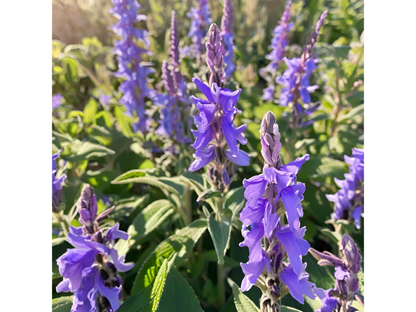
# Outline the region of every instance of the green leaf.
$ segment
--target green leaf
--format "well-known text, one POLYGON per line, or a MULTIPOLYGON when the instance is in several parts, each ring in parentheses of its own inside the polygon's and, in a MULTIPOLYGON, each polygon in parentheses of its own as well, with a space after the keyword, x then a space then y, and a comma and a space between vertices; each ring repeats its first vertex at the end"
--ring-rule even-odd
POLYGON ((52 302, 52 311, 57 312, 70 312, 73 302, 74 296, 64 296, 66 297, 61 297, 53 299, 52 302))
POLYGON ((134 135, 133 134, 129 120, 130 118, 125 115, 119 106, 115 106, 114 109, 114 114, 116 117, 120 125, 121 125, 122 131, 127 137, 131 137, 134 135))
POLYGON ((83 160, 88 159, 92 157, 102 157, 108 155, 112 155, 116 153, 108 148, 101 145, 89 142, 84 142, 77 140, 69 145, 73 154, 66 156, 66 154, 63 158, 74 162, 83 160))
POLYGON ((246 296, 241 292, 238 286, 234 283, 233 282, 232 291, 233 289, 234 301, 235 305, 238 312, 258 312, 260 311, 254 303, 246 296))
POLYGON ((119 184, 138 183, 151 185, 175 194, 180 195, 178 191, 173 187, 165 183, 164 183, 157 178, 149 176, 145 176, 132 178, 124 178, 122 174, 110 183, 115 184, 119 184))
POLYGON ((143 264, 136 278, 131 294, 137 294, 144 289, 150 286, 154 280, 164 260, 166 259, 176 265, 180 264, 188 255, 200 237, 205 231, 207 227, 207 221, 199 219, 193 222, 187 227, 180 230, 175 234, 171 236, 158 245, 154 251, 143 264))
POLYGON ((202 201, 206 201, 208 199, 215 197, 221 197, 221 192, 218 190, 209 189, 201 193, 201 195, 197 198, 197 202, 202 201))
POLYGON ((156 311, 159 305, 165 284, 167 275, 169 270, 168 262, 165 258, 151 286, 143 290, 139 293, 132 297, 123 304, 120 307, 117 311, 122 312, 152 312, 156 311))
POLYGON ((218 259, 218 263, 223 266, 224 262, 224 258, 228 245, 230 239, 231 225, 231 216, 229 213, 228 215, 224 214, 221 216, 221 220, 216 220, 213 214, 210 214, 208 221, 208 229, 211 236, 218 259))
POLYGON ((127 180, 135 178, 138 178, 146 176, 146 172, 144 170, 138 169, 139 170, 135 169, 137 170, 132 170, 124 173, 115 179, 114 181, 120 181, 127 180))
POLYGON ((351 306, 352 307, 356 309, 361 312, 364 312, 364 308, 359 302, 355 301, 354 300, 351 306))
POLYGON ((84 108, 84 113, 83 122, 86 123, 91 123, 95 120, 95 116, 97 111, 97 102, 92 98, 90 98, 90 99, 87 103, 84 108))
POLYGON ((199 312, 203 312, 199 302, 192 288, 184 277, 173 267, 172 267, 169 272, 166 279, 165 289, 163 292, 157 312, 182 312, 186 311, 199 312))
POLYGON ((311 282, 315 283, 317 287, 325 289, 329 289, 334 287, 336 281, 334 275, 334 268, 329 266, 319 266, 316 259, 312 255, 308 253, 303 259, 307 264, 306 270, 309 274, 311 282))
POLYGON ((66 242, 66 237, 60 237, 52 239, 52 247, 56 246, 64 242, 65 240, 66 242))
POLYGON ((147 207, 137 215, 132 224, 135 230, 130 235, 133 239, 137 240, 147 235, 161 224, 167 217, 173 213, 175 209, 170 201, 163 199, 154 202, 147 207))
POLYGON ((233 189, 226 194, 224 198, 224 211, 227 209, 231 210, 233 216, 235 216, 244 205, 245 201, 244 193, 245 189, 242 185, 241 187, 233 189))
POLYGON ((339 122, 343 122, 349 120, 358 115, 363 114, 364 110, 364 104, 361 104, 353 108, 345 115, 339 120, 339 122))

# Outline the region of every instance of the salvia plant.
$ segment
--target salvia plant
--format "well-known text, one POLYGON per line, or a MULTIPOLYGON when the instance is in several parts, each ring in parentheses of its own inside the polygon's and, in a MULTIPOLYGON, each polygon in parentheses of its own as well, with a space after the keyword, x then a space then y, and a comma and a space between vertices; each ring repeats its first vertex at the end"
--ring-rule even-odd
POLYGON ((289 1, 272 5, 266 1, 184 1, 113 0, 94 8, 94 13, 103 17, 97 25, 97 35, 73 42, 63 37, 52 44, 52 302, 54 312, 84 311, 153 312, 181 311, 232 312, 272 312, 285 311, 348 312, 364 310, 364 146, 363 138, 364 44, 362 1, 289 1))

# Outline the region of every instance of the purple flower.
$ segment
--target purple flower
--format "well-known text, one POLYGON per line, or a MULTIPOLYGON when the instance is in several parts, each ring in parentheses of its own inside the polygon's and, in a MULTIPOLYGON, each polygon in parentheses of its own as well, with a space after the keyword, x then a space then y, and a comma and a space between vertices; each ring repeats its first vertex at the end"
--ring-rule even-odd
POLYGON ((135 0, 112 0, 114 6, 109 12, 115 16, 119 21, 110 28, 118 35, 122 37, 120 41, 115 42, 113 51, 118 57, 118 70, 115 75, 117 77, 122 77, 126 79, 119 88, 123 95, 119 102, 126 107, 128 116, 132 116, 135 111, 139 119, 139 123, 132 125, 135 131, 146 131, 151 120, 145 113, 145 97, 151 98, 155 96, 154 90, 149 87, 147 83, 147 76, 155 71, 150 67, 151 63, 142 62, 141 57, 144 54, 149 54, 148 47, 150 43, 148 36, 148 31, 135 28, 133 23, 146 20, 146 16, 136 13, 142 6, 135 0), (143 41, 145 48, 138 47, 134 40, 143 41))
POLYGON ((190 29, 187 36, 191 37, 192 43, 190 47, 190 55, 193 59, 195 56, 200 57, 203 47, 203 39, 207 33, 208 27, 212 22, 211 14, 209 9, 208 0, 198 0, 198 8, 192 7, 187 14, 188 17, 192 18, 190 29))
POLYGON ((221 34, 223 38, 225 47, 224 60, 225 66, 224 75, 224 79, 230 78, 236 67, 233 62, 234 54, 234 48, 235 48, 233 43, 234 39, 233 32, 233 27, 234 11, 233 0, 224 0, 224 7, 222 20, 221 27, 221 34))
POLYGON ((58 212, 59 206, 62 200, 62 185, 63 181, 67 178, 66 174, 62 174, 58 179, 56 176, 57 168, 56 164, 56 160, 59 156, 62 150, 61 150, 56 153, 52 155, 52 211, 58 212))
POLYGON ((105 105, 106 107, 108 106, 108 102, 111 98, 111 95, 102 95, 100 98, 101 103, 105 105))
POLYGON ((277 83, 283 86, 283 88, 279 100, 281 106, 288 106, 291 102, 293 105, 294 125, 304 127, 311 123, 300 122, 300 121, 312 112, 310 111, 304 112, 311 107, 311 98, 309 94, 317 89, 317 86, 310 86, 310 81, 309 81, 313 71, 317 68, 316 63, 317 61, 311 56, 311 52, 315 42, 316 42, 319 30, 322 25, 327 14, 326 10, 321 16, 316 26, 315 30, 310 37, 307 44, 304 48, 301 57, 292 59, 283 58, 283 59, 288 67, 281 77, 276 77, 277 83), (303 106, 298 103, 298 99, 302 99, 303 106))
POLYGON ((263 90, 263 94, 262 99, 269 101, 273 101, 274 95, 275 87, 270 76, 275 77, 277 69, 283 58, 288 41, 288 35, 290 30, 293 26, 293 23, 290 23, 290 9, 291 1, 289 1, 286 6, 285 10, 278 25, 274 28, 272 41, 269 47, 273 50, 267 55, 266 54, 266 59, 271 61, 266 67, 261 69, 260 72, 265 74, 268 78, 264 78, 269 81, 269 85, 263 90))
POLYGON ((339 180, 335 178, 336 184, 341 188, 337 193, 326 195, 327 199, 335 203, 334 212, 331 217, 335 220, 344 219, 354 222, 358 230, 361 226, 361 215, 364 208, 363 202, 364 200, 364 150, 353 148, 352 157, 344 156, 345 160, 350 166, 350 172, 344 175, 345 180, 339 180))
POLYGON ((334 275, 336 279, 335 289, 331 289, 327 291, 318 288, 314 291, 322 301, 323 305, 320 312, 332 311, 339 304, 344 307, 351 306, 355 294, 359 289, 359 281, 357 275, 361 269, 361 256, 358 247, 351 237, 346 234, 344 234, 341 241, 340 248, 344 256, 340 259, 334 255, 326 251, 320 252, 312 248, 308 251, 318 260, 319 265, 324 266, 328 265, 335 266, 335 271, 334 275))
POLYGON ((52 96, 52 109, 54 109, 58 107, 63 103, 63 99, 64 99, 62 95, 60 94, 56 94, 52 96))
POLYGON ((249 262, 241 264, 245 277, 242 284, 241 291, 248 291, 254 283, 262 289, 268 289, 267 294, 263 293, 261 304, 265 307, 275 305, 281 292, 279 278, 287 285, 292 296, 302 304, 304 300, 303 295, 314 298, 313 288, 314 284, 308 281, 309 276, 305 271, 306 264, 302 264, 302 256, 306 255, 310 246, 304 238, 306 227, 300 228, 299 218, 303 216, 303 209, 301 203, 305 189, 305 184, 297 182, 296 176, 304 162, 309 159, 309 155, 302 156, 290 163, 283 165, 279 154, 281 147, 279 131, 275 116, 269 111, 263 118, 260 129, 262 150, 261 152, 265 161, 263 171, 264 173, 243 181, 247 203, 240 215, 240 219, 243 223, 242 234, 245 240, 239 245, 249 247, 249 262), (283 219, 277 215, 280 201, 284 207, 288 224, 283 224, 283 219), (282 264, 284 252, 287 254, 290 264, 282 264), (266 274, 263 278, 259 279, 260 274, 266 274), (264 267, 268 273, 263 273, 264 267))
POLYGON ((192 131, 196 138, 195 142, 192 146, 197 150, 196 154, 197 160, 192 163, 189 169, 191 171, 196 171, 214 159, 214 146, 222 146, 224 139, 229 148, 225 150, 225 155, 234 163, 241 166, 249 166, 249 157, 247 153, 239 149, 238 141, 242 144, 246 144, 247 140, 242 134, 248 125, 243 125, 237 128, 233 122, 234 116, 239 110, 234 106, 238 100, 241 89, 234 92, 228 89, 218 87, 216 83, 210 88, 198 78, 193 78, 193 82, 197 85, 200 91, 205 95, 207 99, 202 99, 192 96, 192 99, 200 112, 194 119, 198 129, 192 131), (197 158, 206 158, 202 162, 197 158))
POLYGON ((286 6, 285 10, 279 22, 279 25, 275 27, 273 33, 273 37, 269 48, 273 49, 265 58, 271 61, 267 67, 266 66, 267 71, 274 73, 276 71, 279 64, 283 58, 286 47, 288 43, 288 35, 290 30, 293 26, 293 23, 290 22, 290 9, 291 1, 289 1, 286 6))
POLYGON ((77 208, 80 215, 79 221, 84 225, 77 228, 70 226, 67 241, 76 248, 69 250, 56 260, 63 280, 56 288, 57 292, 69 291, 74 293, 74 299, 71 311, 98 311, 97 298, 99 296, 103 297, 106 308, 115 311, 119 308, 119 300, 121 297, 121 280, 117 272, 124 272, 129 270, 135 265, 132 263, 124 263, 125 256, 119 257, 117 251, 113 248, 115 239, 128 239, 128 234, 119 230, 119 225, 118 223, 108 230, 104 231, 99 228, 98 223, 104 219, 112 209, 104 211, 101 215, 97 216, 96 198, 93 190, 89 185, 85 185, 81 193, 81 197, 78 201, 77 208))

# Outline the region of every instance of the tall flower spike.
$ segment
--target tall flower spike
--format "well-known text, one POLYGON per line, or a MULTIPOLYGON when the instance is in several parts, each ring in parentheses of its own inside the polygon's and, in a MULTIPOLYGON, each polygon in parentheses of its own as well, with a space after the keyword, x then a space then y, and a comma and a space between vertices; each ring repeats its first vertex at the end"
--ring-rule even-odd
POLYGON ((189 171, 195 171, 203 167, 215 159, 215 162, 208 168, 208 175, 211 181, 218 185, 218 189, 224 191, 231 180, 234 171, 232 162, 243 167, 249 165, 249 157, 247 153, 240 150, 238 142, 244 145, 248 141, 242 134, 248 125, 243 125, 237 128, 233 123, 234 115, 239 111, 235 106, 238 100, 241 89, 234 91, 220 87, 223 77, 222 73, 223 61, 223 47, 221 43, 221 36, 217 25, 212 24, 209 33, 209 39, 206 44, 207 50, 207 63, 210 69, 211 74, 209 79, 210 86, 205 85, 198 77, 192 80, 206 97, 206 99, 192 97, 193 101, 200 113, 194 117, 198 130, 192 131, 196 138, 195 142, 192 146, 196 149, 194 156, 196 159, 191 165, 189 171))
POLYGON ((309 251, 318 261, 318 265, 325 266, 329 265, 335 267, 335 271, 334 275, 336 279, 335 289, 330 289, 326 291, 322 289, 316 289, 316 293, 323 303, 323 306, 317 312, 333 311, 337 307, 337 311, 344 312, 351 311, 350 308, 355 295, 359 289, 359 280, 357 275, 361 270, 361 256, 357 245, 349 235, 344 234, 341 240, 340 250, 344 255, 342 259, 326 251, 320 252, 311 247, 309 251))
POLYGON ((56 161, 59 156, 61 152, 61 150, 56 153, 52 155, 52 210, 53 212, 57 212, 59 210, 59 206, 62 200, 62 185, 63 181, 67 178, 66 174, 62 174, 59 178, 56 178, 56 174, 57 170, 56 161))
POLYGON ((224 60, 225 66, 224 75, 224 79, 230 78, 236 67, 233 62, 234 54, 234 47, 235 49, 234 42, 233 27, 234 13, 234 9, 233 0, 224 0, 224 6, 223 15, 221 23, 221 33, 225 46, 224 60))
POLYGON ((301 122, 303 118, 305 118, 318 108, 319 104, 310 105, 311 99, 309 94, 317 89, 317 86, 310 86, 309 80, 313 71, 317 68, 316 64, 316 60, 311 57, 311 51, 317 39, 319 31, 326 17, 328 11, 324 11, 316 25, 315 30, 312 34, 303 50, 301 57, 288 60, 286 57, 283 59, 288 67, 281 77, 276 77, 276 82, 283 86, 279 101, 281 106, 288 106, 291 102, 293 106, 294 121, 293 119, 292 127, 303 127, 309 124, 313 123, 313 121, 301 122), (297 102, 302 98, 303 106, 297 102))
POLYGON ((189 105, 192 103, 186 89, 186 82, 180 71, 180 64, 179 41, 179 33, 177 27, 175 15, 175 11, 171 10, 171 44, 170 55, 171 57, 170 64, 172 67, 173 76, 173 80, 176 91, 176 95, 179 100, 184 103, 189 105))
POLYGON ((223 58, 224 54, 224 47, 222 44, 222 38, 218 27, 215 23, 210 26, 209 33, 208 41, 206 44, 207 56, 206 61, 211 73, 210 76, 209 83, 212 87, 212 83, 216 83, 220 87, 222 86, 223 74, 222 76, 224 62, 223 58))
POLYGON ((344 175, 346 180, 339 180, 335 178, 335 181, 341 189, 336 194, 326 195, 327 199, 335 203, 334 212, 331 216, 333 220, 344 219, 355 223, 357 229, 361 229, 361 216, 364 209, 364 150, 353 148, 352 157, 344 156, 345 160, 350 166, 350 172, 344 175))
MULTIPOLYGON (((273 50, 267 55, 266 54, 266 59, 272 61, 265 67, 260 71, 271 74, 272 77, 275 77, 277 69, 283 58, 288 41, 288 35, 290 30, 293 26, 293 23, 290 22, 290 9, 291 1, 289 1, 286 6, 285 10, 282 16, 278 25, 274 28, 272 41, 269 47, 273 50)), ((268 87, 263 90, 263 99, 269 101, 273 100, 274 92, 275 87, 272 82, 268 87)))
POLYGON ((145 21, 147 17, 136 12, 142 7, 136 0, 112 0, 114 7, 108 11, 115 16, 119 21, 110 28, 119 36, 121 36, 121 40, 114 43, 114 48, 113 52, 118 56, 118 70, 115 75, 117 77, 122 77, 126 79, 119 88, 123 95, 120 101, 126 108, 128 116, 133 116, 135 111, 139 119, 138 123, 132 125, 135 130, 144 132, 148 130, 151 119, 146 113, 145 106, 146 106, 145 99, 155 97, 155 91, 148 86, 147 76, 155 71, 150 67, 153 63, 147 63, 142 61, 142 54, 152 54, 147 50, 150 43, 147 30, 139 29, 134 27, 135 22, 145 21), (140 42, 145 47, 139 47, 136 42, 140 42))
POLYGON ((187 16, 192 18, 191 26, 187 36, 191 37, 192 43, 189 49, 189 53, 192 58, 197 57, 197 60, 201 61, 201 55, 203 47, 203 39, 206 35, 208 26, 212 23, 212 20, 208 4, 208 0, 198 0, 198 7, 196 8, 194 7, 189 10, 191 11, 187 13, 187 16))
POLYGON ((127 240, 129 236, 124 232, 119 230, 119 224, 117 223, 111 228, 107 230, 101 230, 98 223, 105 219, 108 214, 112 209, 106 210, 101 214, 97 216, 97 210, 96 200, 93 188, 88 185, 84 185, 81 195, 78 201, 77 208, 80 215, 79 220, 84 226, 76 228, 72 226, 70 227, 67 241, 76 248, 69 250, 57 259, 60 273, 64 280, 56 286, 56 292, 64 292, 69 291, 74 293, 74 298, 71 311, 98 311, 98 300, 109 311, 116 311, 120 305, 119 300, 121 297, 122 280, 116 273, 130 270, 134 265, 134 263, 124 263, 125 255, 119 258, 117 251, 113 247, 116 239, 120 239, 127 240))
POLYGON ((243 181, 247 203, 239 216, 243 224, 242 233, 244 240, 239 246, 249 248, 249 262, 240 264, 245 275, 241 287, 241 291, 247 291, 254 285, 258 286, 263 292, 261 303, 262 311, 279 311, 279 305, 280 294, 285 293, 287 289, 296 300, 303 304, 305 295, 314 300, 313 288, 316 286, 307 280, 309 276, 306 272, 306 263, 302 263, 302 257, 308 252, 309 246, 308 242, 303 239, 306 228, 300 228, 300 217, 304 216, 301 203, 305 189, 305 184, 297 182, 296 176, 304 162, 309 159, 309 155, 305 155, 288 164, 283 165, 279 154, 281 147, 279 130, 275 117, 272 112, 267 112, 263 118, 260 129, 261 144, 262 148, 261 152, 265 160, 264 164, 263 173, 243 181), (285 213, 288 224, 284 224, 281 216, 285 213), (287 257, 290 263, 281 262, 287 257))

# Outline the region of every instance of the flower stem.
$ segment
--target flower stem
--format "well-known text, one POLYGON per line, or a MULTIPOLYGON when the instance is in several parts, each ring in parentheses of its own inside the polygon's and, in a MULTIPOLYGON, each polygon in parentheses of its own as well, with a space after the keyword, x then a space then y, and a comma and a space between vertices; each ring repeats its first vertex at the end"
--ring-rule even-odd
POLYGON ((186 185, 185 194, 185 202, 186 218, 186 222, 188 226, 192 221, 192 215, 191 198, 191 194, 189 185, 186 185))

